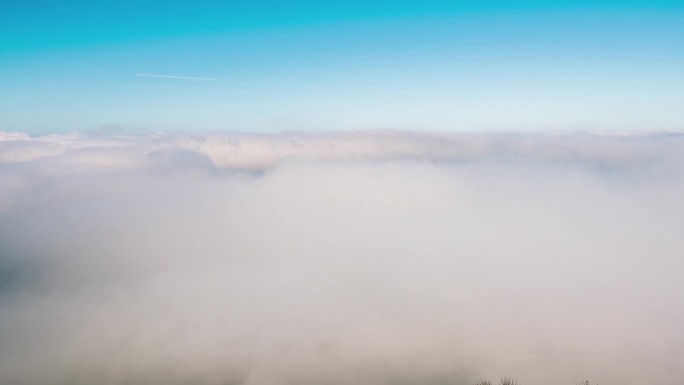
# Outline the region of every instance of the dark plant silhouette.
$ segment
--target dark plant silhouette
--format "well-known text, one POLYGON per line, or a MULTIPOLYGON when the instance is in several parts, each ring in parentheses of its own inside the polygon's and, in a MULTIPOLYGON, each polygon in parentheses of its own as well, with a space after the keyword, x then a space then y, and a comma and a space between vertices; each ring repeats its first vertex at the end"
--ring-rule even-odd
POLYGON ((518 385, 517 379, 505 377, 501 379, 500 384, 501 385, 518 385))
MULTIPOLYGON (((515 379, 511 377, 505 377, 500 380, 500 385, 519 385, 517 379, 515 379)), ((473 385, 492 385, 491 381, 484 379, 482 379, 477 382, 473 385)), ((581 381, 576 385, 590 385, 590 382, 587 380, 583 380, 585 381, 581 381)))

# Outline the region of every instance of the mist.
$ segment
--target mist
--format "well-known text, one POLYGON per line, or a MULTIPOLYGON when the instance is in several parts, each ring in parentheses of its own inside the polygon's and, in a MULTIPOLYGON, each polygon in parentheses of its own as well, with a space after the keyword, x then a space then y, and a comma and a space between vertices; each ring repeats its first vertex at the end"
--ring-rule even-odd
POLYGON ((684 135, 678 132, 517 134, 505 133, 473 134, 399 131, 257 134, 231 133, 128 133, 107 131, 33 136, 22 133, 0 133, 0 384, 96 384, 373 385, 472 384, 481 378, 516 377, 522 385, 575 384, 584 378, 599 384, 679 384, 684 373, 684 236, 684 135))

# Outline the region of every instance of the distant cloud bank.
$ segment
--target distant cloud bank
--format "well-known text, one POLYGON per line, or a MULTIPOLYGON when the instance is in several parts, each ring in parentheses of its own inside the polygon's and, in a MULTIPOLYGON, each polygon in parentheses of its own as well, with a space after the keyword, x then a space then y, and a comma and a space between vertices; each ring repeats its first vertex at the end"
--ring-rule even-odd
POLYGON ((0 131, 0 383, 17 384, 322 384, 473 384, 477 379, 516 376, 522 385, 573 384, 586 378, 599 383, 679 385, 684 374, 684 306, 682 302, 684 261, 684 135, 677 132, 528 134, 469 134, 399 131, 264 134, 163 132, 138 135, 105 131, 37 136, 0 131))
POLYGON ((655 162, 667 163, 680 156, 684 133, 674 132, 531 134, 479 134, 429 133, 405 131, 361 131, 357 132, 306 134, 302 133, 260 134, 219 133, 207 134, 173 133, 163 132, 144 135, 121 135, 101 133, 75 133, 48 135, 33 137, 25 133, 11 132, 0 132, 0 163, 17 163, 58 156, 65 159, 82 153, 118 155, 130 162, 155 161, 158 154, 194 153, 219 168, 267 169, 287 160, 336 161, 398 161, 462 162, 485 161, 527 161, 537 163, 563 162, 599 166, 641 166, 655 162))

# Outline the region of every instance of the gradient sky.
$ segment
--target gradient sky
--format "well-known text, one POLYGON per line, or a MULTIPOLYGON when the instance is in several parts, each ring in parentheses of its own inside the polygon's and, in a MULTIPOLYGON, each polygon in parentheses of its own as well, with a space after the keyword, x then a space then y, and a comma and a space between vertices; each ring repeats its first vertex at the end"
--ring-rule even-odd
POLYGON ((243 131, 320 130, 395 128, 455 130, 684 129, 684 1, 466 1, 412 0, 282 1, 138 0, 100 1, 68 0, 59 1, 7 0, 0 2, 0 130, 36 133, 96 129, 115 126, 136 129, 234 130, 243 131))

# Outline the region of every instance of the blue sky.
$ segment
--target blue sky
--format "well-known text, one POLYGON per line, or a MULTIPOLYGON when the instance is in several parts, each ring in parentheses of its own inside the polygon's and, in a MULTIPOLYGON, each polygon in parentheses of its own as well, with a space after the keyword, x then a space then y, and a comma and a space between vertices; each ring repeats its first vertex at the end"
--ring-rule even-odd
POLYGON ((256 131, 374 129, 384 128, 453 130, 684 129, 684 1, 319 1, 82 1, 5 1, 0 4, 0 130, 36 133, 95 129, 117 125, 125 128, 256 131))

